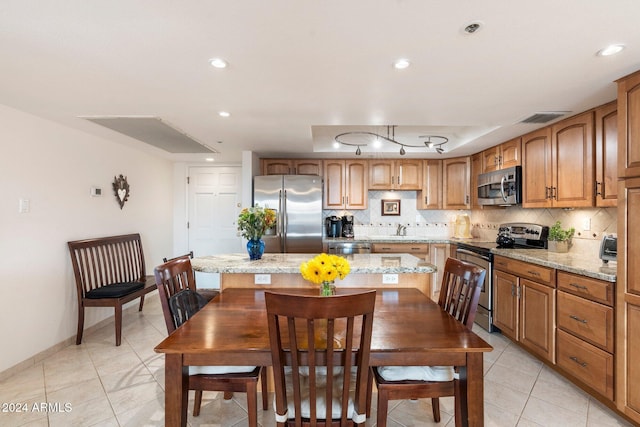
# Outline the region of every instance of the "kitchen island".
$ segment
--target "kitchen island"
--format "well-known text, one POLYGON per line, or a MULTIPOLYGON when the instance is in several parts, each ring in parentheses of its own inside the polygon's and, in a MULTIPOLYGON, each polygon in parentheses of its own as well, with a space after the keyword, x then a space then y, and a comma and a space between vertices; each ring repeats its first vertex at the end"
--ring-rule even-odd
MULTIPOLYGON (((238 287, 242 288, 297 287, 315 287, 319 286, 303 279, 299 269, 301 264, 312 258, 315 254, 284 254, 266 253, 260 260, 250 261, 247 254, 236 253, 197 257, 191 260, 194 271, 220 274, 220 288, 238 287)), ((346 256, 350 264, 350 274, 343 280, 336 280, 336 287, 378 288, 391 287, 417 288, 425 295, 430 295, 430 275, 437 270, 435 266, 409 254, 356 254, 346 256)))

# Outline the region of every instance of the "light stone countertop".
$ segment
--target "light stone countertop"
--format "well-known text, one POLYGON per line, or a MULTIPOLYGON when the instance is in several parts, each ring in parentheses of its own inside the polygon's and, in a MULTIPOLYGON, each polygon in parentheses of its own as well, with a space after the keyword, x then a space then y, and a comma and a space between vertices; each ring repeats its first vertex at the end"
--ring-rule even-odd
MULTIPOLYGON (((250 261, 247 254, 233 253, 208 256, 196 257, 191 261, 194 270, 203 272, 216 273, 300 274, 300 263, 310 260, 315 254, 297 254, 293 253, 285 254, 265 253, 260 260, 250 261)), ((436 271, 436 267, 410 254, 354 254, 346 256, 350 264, 350 274, 391 274, 414 273, 431 273, 436 271)))
POLYGON ((501 255, 506 257, 523 261, 593 278, 610 282, 616 282, 616 262, 610 262, 606 265, 598 258, 588 257, 583 254, 570 252, 566 253, 557 253, 539 249, 499 249, 495 248, 490 251, 496 255, 501 255))
POLYGON ((458 243, 479 244, 484 247, 491 248, 491 252, 495 254, 576 274, 610 282, 617 282, 616 261, 605 264, 596 256, 575 251, 567 253, 557 253, 539 249, 499 249, 495 247, 495 240, 446 238, 424 236, 391 236, 364 236, 353 238, 323 238, 324 243, 336 242, 393 243, 445 243, 454 244, 458 243))

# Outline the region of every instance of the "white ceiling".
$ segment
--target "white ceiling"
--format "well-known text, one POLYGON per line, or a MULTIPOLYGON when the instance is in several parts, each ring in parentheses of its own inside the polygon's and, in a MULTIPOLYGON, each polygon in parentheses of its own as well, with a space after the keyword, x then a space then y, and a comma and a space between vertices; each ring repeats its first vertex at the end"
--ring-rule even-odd
MULTIPOLYGON (((82 118, 108 116, 156 117, 220 152, 212 157, 221 162, 239 161, 243 149, 270 156, 327 157, 332 153, 314 152, 314 133, 328 140, 343 127, 371 126, 386 131, 386 125, 396 125, 396 136, 401 139, 404 127, 419 135, 436 134, 464 135, 465 143, 453 140, 443 157, 471 154, 544 125, 517 124, 526 117, 539 111, 570 111, 574 114, 616 98, 615 80, 640 68, 640 0, 539 0, 530 2, 507 0, 298 0, 186 1, 164 0, 114 0, 98 2, 83 0, 3 0, 0 4, 0 102, 5 105, 177 161, 202 161, 206 153, 169 153, 82 118), (595 53, 610 43, 624 43, 628 48, 614 57, 597 57, 595 53), (223 57, 230 65, 222 71, 207 64, 212 57, 223 57), (412 61, 408 70, 394 70, 391 62, 402 57, 412 61), (481 30, 470 36, 462 29, 472 21, 483 21, 481 30), (222 110, 231 112, 229 119, 217 116, 222 110)), ((439 157, 432 150, 406 156, 439 157)), ((352 148, 335 156, 353 156, 352 148)), ((364 147, 363 157, 374 156, 364 147)))

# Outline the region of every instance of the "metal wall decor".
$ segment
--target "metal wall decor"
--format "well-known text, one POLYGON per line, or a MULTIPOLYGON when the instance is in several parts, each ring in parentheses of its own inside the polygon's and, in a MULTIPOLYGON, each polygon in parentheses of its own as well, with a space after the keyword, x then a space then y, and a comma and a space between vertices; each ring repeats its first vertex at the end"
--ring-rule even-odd
POLYGON ((127 200, 128 202, 129 192, 129 185, 127 181, 127 177, 124 177, 121 173, 118 177, 114 176, 114 180, 113 184, 112 184, 115 196, 119 203, 121 210, 127 200))

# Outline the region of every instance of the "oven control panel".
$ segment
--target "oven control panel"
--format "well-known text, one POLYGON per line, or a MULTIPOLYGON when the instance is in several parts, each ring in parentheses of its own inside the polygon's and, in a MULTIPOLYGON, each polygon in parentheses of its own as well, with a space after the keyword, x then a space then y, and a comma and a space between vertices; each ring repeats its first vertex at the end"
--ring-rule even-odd
POLYGON ((508 237, 515 239, 538 240, 546 241, 548 236, 549 228, 550 227, 537 224, 529 223, 507 223, 499 225, 498 235, 508 237))

